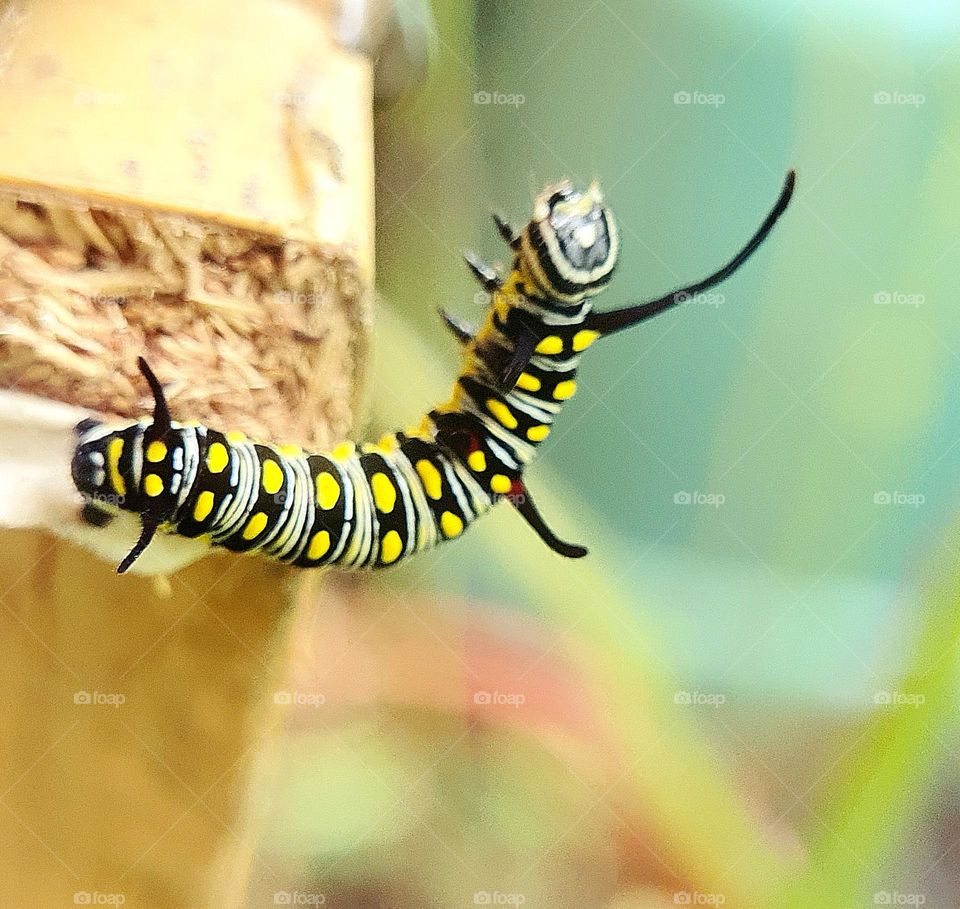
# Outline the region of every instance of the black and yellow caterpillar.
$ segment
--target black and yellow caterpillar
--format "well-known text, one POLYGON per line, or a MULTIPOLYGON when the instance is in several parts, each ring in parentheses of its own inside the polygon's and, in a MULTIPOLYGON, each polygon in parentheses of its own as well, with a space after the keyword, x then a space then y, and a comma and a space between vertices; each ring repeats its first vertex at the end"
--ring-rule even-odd
POLYGON ((156 400, 153 416, 118 426, 87 419, 77 426, 78 444, 72 459, 72 479, 87 501, 86 518, 98 524, 112 507, 140 514, 142 535, 117 569, 126 571, 159 531, 206 539, 235 552, 258 552, 297 566, 381 567, 395 564, 415 553, 456 537, 501 499, 506 499, 553 550, 567 557, 585 556, 586 548, 560 541, 545 524, 530 495, 523 475, 564 403, 574 395, 580 354, 598 339, 638 323, 712 287, 733 273, 765 239, 791 199, 795 175, 790 171, 777 202, 753 237, 729 263, 706 279, 658 299, 612 312, 592 312, 592 299, 610 279, 618 257, 618 231, 595 183, 582 193, 566 182, 547 187, 536 200, 532 220, 516 235, 497 217, 497 228, 513 251, 512 267, 505 279, 470 255, 466 262, 491 296, 485 319, 477 329, 442 311, 446 323, 463 346, 463 364, 449 401, 426 414, 418 427, 388 435, 375 444, 343 443, 327 453, 306 453, 296 446, 255 442, 238 433, 172 421, 160 383, 141 357, 140 366, 156 400))

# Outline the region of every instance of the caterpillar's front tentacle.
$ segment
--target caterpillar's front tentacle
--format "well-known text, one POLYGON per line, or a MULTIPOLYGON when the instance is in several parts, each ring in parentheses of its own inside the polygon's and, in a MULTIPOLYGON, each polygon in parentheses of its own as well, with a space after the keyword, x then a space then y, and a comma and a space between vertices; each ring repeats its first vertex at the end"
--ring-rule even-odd
POLYGON ((447 310, 439 306, 438 311, 447 328, 461 344, 466 344, 473 340, 476 334, 476 326, 447 311, 447 310))
POLYGON ((144 358, 142 356, 138 358, 138 365, 150 388, 154 398, 154 407, 152 433, 154 438, 159 438, 166 434, 171 427, 171 419, 169 410, 161 384, 144 358))
POLYGON ((720 283, 735 272, 765 240, 788 205, 795 187, 795 173, 792 169, 787 175, 783 188, 774 206, 754 235, 730 261, 714 273, 699 282, 674 291, 660 298, 615 311, 590 313, 586 321, 587 328, 603 335, 608 335, 636 325, 676 305, 687 301, 720 283))
POLYGON ((145 550, 154 537, 160 524, 159 520, 149 515, 141 515, 142 529, 139 539, 119 564, 117 568, 117 574, 123 574, 128 570, 145 550))
POLYGON ((588 549, 580 545, 568 543, 559 539, 550 529, 536 507, 525 484, 518 481, 507 498, 518 512, 551 550, 567 558, 581 558, 587 555, 588 549))

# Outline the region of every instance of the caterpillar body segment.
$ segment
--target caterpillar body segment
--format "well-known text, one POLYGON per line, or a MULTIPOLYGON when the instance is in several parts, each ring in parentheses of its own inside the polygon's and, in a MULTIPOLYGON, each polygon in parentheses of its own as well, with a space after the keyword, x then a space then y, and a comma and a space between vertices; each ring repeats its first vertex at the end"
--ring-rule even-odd
POLYGON ((143 533, 117 569, 125 572, 159 531, 197 538, 238 553, 257 553, 300 567, 380 568, 398 563, 417 552, 455 538, 502 499, 506 499, 554 552, 574 558, 586 555, 586 548, 557 539, 536 508, 524 475, 563 406, 576 393, 579 358, 597 339, 638 323, 717 284, 735 271, 764 240, 788 204, 795 181, 791 171, 774 208, 746 246, 725 266, 702 281, 661 298, 613 312, 592 313, 592 298, 609 280, 618 260, 618 231, 595 183, 582 193, 565 182, 547 187, 536 200, 533 219, 516 235, 499 217, 494 222, 513 252, 512 268, 503 278, 472 255, 466 263, 491 296, 484 321, 476 328, 441 310, 445 322, 462 346, 463 364, 448 401, 428 413, 416 428, 388 435, 375 444, 344 443, 328 452, 308 453, 293 445, 275 445, 171 418, 161 384, 141 357, 140 367, 156 401, 152 417, 114 426, 86 419, 78 427, 71 472, 89 522, 101 526, 110 511, 125 510, 139 514, 143 533))

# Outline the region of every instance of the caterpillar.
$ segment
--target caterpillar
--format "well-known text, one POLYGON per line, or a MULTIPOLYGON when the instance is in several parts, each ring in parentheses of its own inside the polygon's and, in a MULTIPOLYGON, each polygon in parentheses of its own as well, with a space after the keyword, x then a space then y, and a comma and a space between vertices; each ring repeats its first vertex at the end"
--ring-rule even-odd
POLYGON ((202 538, 234 552, 257 552, 299 567, 377 568, 397 564, 415 553, 461 536, 467 527, 501 500, 507 500, 551 549, 564 557, 582 558, 587 548, 558 539, 542 518, 531 496, 524 474, 565 402, 575 394, 579 358, 594 342, 642 322, 713 287, 737 270, 767 237, 791 199, 796 175, 790 170, 774 207, 748 242, 728 263, 705 279, 656 299, 613 311, 593 312, 592 299, 609 281, 619 258, 618 231, 596 183, 582 192, 566 181, 546 187, 536 199, 532 219, 518 234, 495 215, 496 227, 512 252, 512 264, 505 278, 470 253, 465 256, 468 266, 490 297, 485 317, 479 328, 441 309, 445 323, 462 347, 462 366, 449 400, 427 413, 419 425, 364 445, 346 442, 325 453, 308 453, 293 445, 274 445, 200 425, 173 421, 161 385, 143 358, 138 363, 154 399, 153 416, 115 426, 90 418, 79 423, 70 473, 85 501, 84 516, 89 523, 104 524, 119 509, 140 515, 141 536, 116 569, 122 574, 134 563, 158 531, 202 538))

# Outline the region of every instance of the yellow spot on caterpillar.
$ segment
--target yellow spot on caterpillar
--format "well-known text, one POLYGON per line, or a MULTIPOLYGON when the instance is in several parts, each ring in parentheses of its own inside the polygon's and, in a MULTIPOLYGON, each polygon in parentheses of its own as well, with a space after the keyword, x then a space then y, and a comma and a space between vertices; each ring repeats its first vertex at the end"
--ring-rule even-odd
POLYGON ((333 508, 339 500, 341 493, 340 487, 336 479, 329 472, 323 471, 318 473, 315 481, 317 502, 323 510, 329 510, 333 508))
POLYGON ((576 333, 572 340, 572 349, 576 352, 582 351, 589 347, 599 336, 599 332, 591 330, 585 329, 576 333))
POLYGON ((213 509, 215 502, 215 497, 212 491, 207 490, 200 493, 194 506, 193 515, 195 521, 202 522, 209 516, 213 509))
POLYGON ((486 405, 489 412, 504 426, 508 429, 513 430, 518 426, 518 422, 513 414, 510 410, 503 402, 492 398, 487 400, 486 405))
POLYGON ((167 446, 162 441, 156 440, 148 445, 146 452, 146 459, 151 462, 156 463, 163 461, 167 453, 167 446))
POLYGON ((440 500, 442 493, 442 477, 440 472, 433 463, 425 459, 420 459, 415 466, 418 474, 422 482, 427 495, 434 500, 440 500))
POLYGON ((316 560, 321 558, 329 551, 331 543, 329 531, 323 530, 314 534, 310 542, 306 557, 311 560, 316 560))
POLYGON ((283 471, 276 461, 267 458, 263 463, 262 470, 262 484, 264 491, 268 494, 272 495, 278 492, 283 485, 284 475, 283 471))
POLYGON ((540 390, 541 386, 540 380, 534 376, 524 372, 518 378, 516 383, 517 387, 523 390, 531 392, 536 392, 540 390))
POLYGON ((278 447, 277 451, 280 454, 287 457, 298 457, 303 455, 303 450, 299 445, 291 444, 287 444, 278 447))
POLYGON ((553 335, 549 335, 541 340, 535 349, 535 353, 551 355, 562 353, 563 348, 563 341, 559 336, 553 335))
POLYGON ((386 434, 376 443, 375 448, 381 452, 389 454, 394 452, 399 448, 396 436, 393 434, 386 434))
POLYGON ((381 561, 385 564, 389 564, 395 562, 399 557, 402 551, 403 545, 400 535, 396 530, 390 530, 383 538, 381 542, 380 553, 381 561))
POLYGON ((428 441, 432 441, 432 430, 433 424, 429 415, 424 415, 418 424, 409 426, 403 430, 404 434, 411 438, 416 438, 428 441))
POLYGON ((557 384, 553 391, 553 396, 555 400, 566 400, 570 398, 575 394, 577 388, 575 380, 565 380, 557 384))
POLYGON ((502 474, 494 474, 490 481, 490 487, 494 493, 505 494, 509 492, 511 488, 511 482, 509 478, 502 474))
POLYGON ((110 478, 113 488, 120 496, 126 496, 126 486, 123 478, 119 471, 119 461, 123 450, 124 442, 123 438, 117 437, 110 441, 107 448, 107 460, 110 478))
POLYGON ((526 433, 528 440, 535 442, 543 441, 550 434, 550 426, 540 424, 530 427, 526 433))
POLYGON ((469 467, 474 471, 480 473, 484 472, 487 467, 485 453, 480 449, 469 454, 467 459, 469 467))
POLYGON ((247 436, 241 431, 230 431, 224 434, 226 438, 230 443, 235 444, 241 443, 247 440, 247 436))
POLYGON ((207 467, 211 473, 217 474, 223 471, 229 462, 229 454, 227 449, 221 442, 214 442, 210 446, 207 452, 206 461, 207 467))
POLYGON ((350 458, 355 454, 356 450, 355 444, 352 442, 343 442, 335 447, 330 454, 333 459, 340 460, 345 460, 350 458))
POLYGON ((148 496, 153 497, 159 496, 163 492, 164 488, 163 481, 159 475, 150 473, 146 475, 143 482, 143 487, 144 491, 148 496))
POLYGON ((385 473, 379 472, 372 475, 370 482, 376 507, 382 512, 388 514, 392 512, 396 502, 397 494, 396 488, 388 476, 385 473))
POLYGON ((446 537, 451 538, 458 536, 463 530, 464 525, 461 518, 449 511, 444 511, 440 519, 441 528, 446 537))
POLYGON ((249 520, 242 533, 243 539, 248 541, 252 540, 260 534, 265 528, 268 522, 268 517, 266 513, 262 512, 257 512, 249 520))

